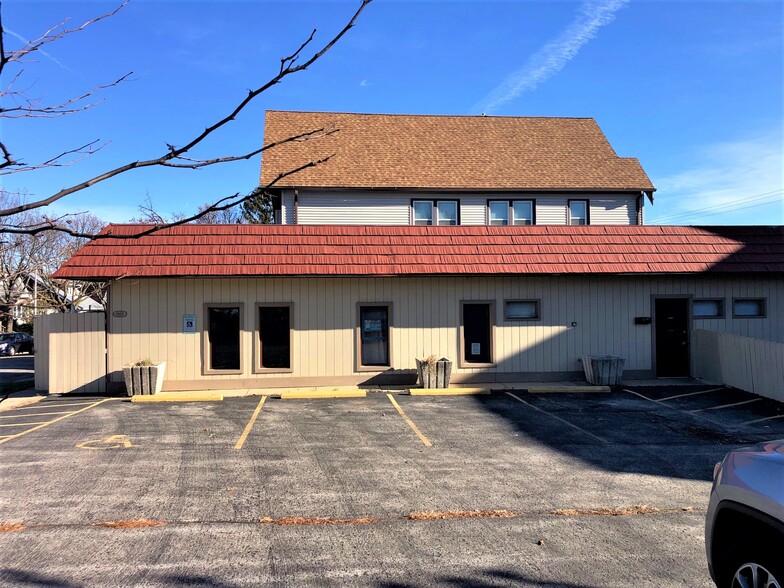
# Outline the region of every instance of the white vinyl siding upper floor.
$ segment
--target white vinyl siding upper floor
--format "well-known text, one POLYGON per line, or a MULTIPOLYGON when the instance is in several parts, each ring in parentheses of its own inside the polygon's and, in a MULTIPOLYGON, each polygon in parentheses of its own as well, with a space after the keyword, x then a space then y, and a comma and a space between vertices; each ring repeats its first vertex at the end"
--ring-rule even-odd
POLYGON ((460 206, 459 217, 461 225, 488 225, 488 200, 535 200, 535 225, 566 225, 568 217, 568 201, 576 199, 588 200, 590 208, 589 218, 592 225, 637 225, 637 208, 638 194, 632 193, 606 194, 584 193, 482 193, 462 194, 446 193, 378 192, 363 191, 351 192, 300 190, 296 196, 293 190, 283 190, 281 217, 283 224, 390 225, 411 225, 411 204, 413 200, 459 200, 460 206))

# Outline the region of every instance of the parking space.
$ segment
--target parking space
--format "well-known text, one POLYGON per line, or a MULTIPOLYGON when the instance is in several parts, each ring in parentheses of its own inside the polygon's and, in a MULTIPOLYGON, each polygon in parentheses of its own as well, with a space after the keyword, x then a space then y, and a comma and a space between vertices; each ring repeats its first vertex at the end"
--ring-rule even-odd
POLYGON ((714 387, 624 389, 608 394, 535 394, 511 390, 476 396, 424 397, 370 393, 366 398, 305 400, 247 397, 212 403, 132 404, 121 398, 50 398, 32 407, 0 413, 0 435, 0 544, 4 559, 0 585, 24 585, 23 578, 54 585, 170 585, 177 578, 191 578, 196 583, 232 586, 259 584, 417 586, 471 579, 468 585, 617 586, 639 583, 661 586, 709 586, 702 546, 702 526, 713 464, 735 445, 784 436, 780 406, 714 387))

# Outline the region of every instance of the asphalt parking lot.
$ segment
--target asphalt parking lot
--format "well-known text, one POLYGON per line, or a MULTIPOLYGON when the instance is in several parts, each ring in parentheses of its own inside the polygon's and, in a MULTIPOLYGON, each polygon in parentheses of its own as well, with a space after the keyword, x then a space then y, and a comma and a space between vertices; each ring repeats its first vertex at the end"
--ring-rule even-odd
POLYGON ((733 390, 688 386, 625 389, 608 394, 529 394, 521 390, 481 396, 421 397, 375 393, 356 399, 310 400, 239 398, 216 403, 132 404, 123 398, 51 397, 35 405, 0 413, 0 586, 380 586, 532 586, 541 587, 710 586, 703 549, 703 522, 713 464, 733 447, 784 436, 784 411, 780 404, 733 390))

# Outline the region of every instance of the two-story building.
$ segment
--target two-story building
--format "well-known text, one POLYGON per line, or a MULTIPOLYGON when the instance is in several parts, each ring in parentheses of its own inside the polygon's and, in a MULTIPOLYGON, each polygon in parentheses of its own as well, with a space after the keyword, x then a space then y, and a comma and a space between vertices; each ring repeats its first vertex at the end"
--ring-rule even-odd
POLYGON ((474 382, 580 379, 582 355, 614 354, 625 358, 628 377, 678 376, 692 374, 692 332, 698 328, 781 341, 784 337, 784 231, 779 227, 642 227, 642 206, 655 190, 636 159, 618 157, 592 119, 331 114, 275 111, 266 115, 266 144, 323 128, 313 139, 286 142, 264 153, 260 183, 273 186, 278 225, 183 225, 134 240, 140 225, 110 225, 103 232, 114 236, 89 243, 58 270, 57 277, 110 282, 107 321, 106 373, 114 385, 120 383, 122 366, 146 358, 168 362, 165 390, 183 390, 363 384, 414 383, 415 357, 444 356, 455 360, 453 381, 474 382), (287 171, 327 157, 327 161, 289 176, 287 171))

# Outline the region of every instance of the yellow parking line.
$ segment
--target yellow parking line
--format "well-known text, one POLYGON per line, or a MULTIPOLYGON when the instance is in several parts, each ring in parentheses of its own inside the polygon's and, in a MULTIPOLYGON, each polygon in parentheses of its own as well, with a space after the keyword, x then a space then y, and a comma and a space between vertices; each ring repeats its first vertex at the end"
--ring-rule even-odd
POLYGON ((74 411, 63 411, 59 412, 55 412, 35 413, 31 414, 26 412, 26 415, 20 415, 14 414, 6 416, 0 416, 0 419, 20 418, 18 417, 22 416, 28 416, 32 417, 56 415, 61 414, 69 414, 74 411))
POLYGON ((0 427, 17 427, 22 426, 37 425, 45 423, 49 421, 43 421, 39 422, 20 423, 10 424, 0 424, 0 427))
POLYGON ((83 408, 67 414, 19 433, 12 435, 0 440, 0 444, 6 443, 6 442, 40 429, 59 421, 90 409, 100 404, 113 400, 112 398, 108 398, 93 403, 83 408))
POLYGON ((235 446, 236 451, 237 450, 241 449, 255 422, 263 406, 267 396, 262 396, 255 410, 235 446))
POLYGON ((387 394, 387 396, 400 415, 422 442, 425 446, 430 447, 432 446, 431 442, 424 436, 413 422, 406 415, 403 410, 393 397, 392 394, 387 394))

